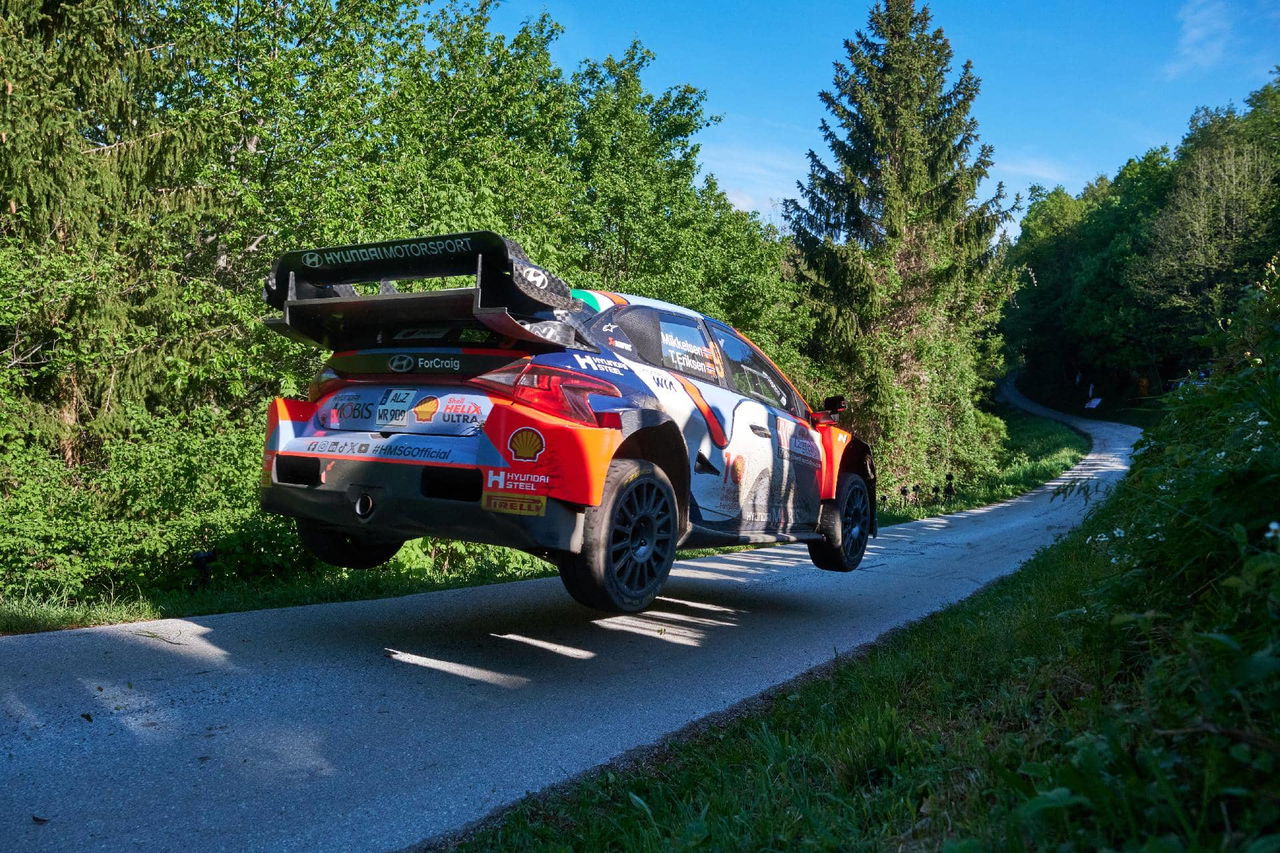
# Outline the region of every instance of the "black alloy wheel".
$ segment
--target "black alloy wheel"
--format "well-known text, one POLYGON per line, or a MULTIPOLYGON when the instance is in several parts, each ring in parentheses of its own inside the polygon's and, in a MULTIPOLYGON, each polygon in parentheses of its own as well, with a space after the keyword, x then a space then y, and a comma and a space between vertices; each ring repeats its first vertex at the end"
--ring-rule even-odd
POLYGON ((855 474, 847 473, 840 477, 835 501, 825 502, 819 527, 824 540, 808 543, 808 549, 812 560, 818 568, 830 571, 849 572, 857 568, 864 555, 871 527, 871 503, 869 491, 863 478, 855 474))
POLYGON ((608 469, 602 502, 584 511, 584 539, 581 553, 562 555, 558 563, 562 582, 575 600, 591 608, 616 612, 639 612, 651 604, 669 575, 674 560, 679 531, 679 507, 670 482, 663 471, 651 462, 633 459, 615 459, 608 469))
POLYGON ((631 595, 642 596, 669 571, 669 556, 673 554, 676 523, 676 511, 669 488, 664 487, 656 478, 645 478, 628 483, 618 499, 609 541, 609 557, 611 570, 624 590, 631 595))

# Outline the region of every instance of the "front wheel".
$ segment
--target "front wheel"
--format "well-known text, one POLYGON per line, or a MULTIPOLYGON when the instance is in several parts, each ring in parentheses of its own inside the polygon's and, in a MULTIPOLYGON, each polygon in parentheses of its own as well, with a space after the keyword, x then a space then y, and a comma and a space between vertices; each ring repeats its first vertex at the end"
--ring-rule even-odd
POLYGON ((336 566, 352 569, 371 569, 392 559, 403 545, 403 541, 372 538, 360 532, 331 526, 310 520, 298 518, 297 523, 299 538, 306 549, 321 561, 336 566))
POLYGON ((615 459, 608 469, 601 504, 585 509, 583 549, 580 554, 566 554, 559 561, 560 576, 568 592, 580 603, 596 609, 617 612, 639 612, 651 604, 669 575, 674 559, 678 534, 678 505, 670 481, 660 468, 647 461, 631 459, 615 459))
POLYGON ((856 474, 848 473, 841 476, 834 501, 824 505, 819 527, 824 538, 820 541, 808 543, 808 549, 814 565, 827 571, 850 572, 857 568, 864 554, 871 526, 871 503, 869 491, 863 478, 856 474))

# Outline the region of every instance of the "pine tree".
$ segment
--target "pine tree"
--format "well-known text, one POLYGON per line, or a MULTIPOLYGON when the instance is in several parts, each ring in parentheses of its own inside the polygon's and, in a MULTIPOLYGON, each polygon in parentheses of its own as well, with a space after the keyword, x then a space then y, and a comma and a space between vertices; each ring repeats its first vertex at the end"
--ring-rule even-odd
POLYGON ((202 161, 202 139, 195 122, 171 109, 173 87, 192 68, 192 47, 174 38, 172 10, 163 1, 89 0, 44 4, 0 1, 0 297, 9 307, 0 318, 0 350, 16 373, 5 385, 19 387, 33 405, 15 418, 24 431, 56 438, 63 457, 71 463, 106 433, 124 429, 127 407, 144 405, 162 383, 177 348, 155 345, 176 305, 190 302, 173 273, 158 268, 184 250, 197 230, 198 211, 211 201, 195 187, 194 171, 202 161))
POLYGON ((192 193, 176 181, 189 170, 198 139, 191 122, 178 119, 166 106, 167 96, 190 64, 173 38, 170 9, 155 0, 142 3, 114 0, 42 3, 0 1, 0 173, 0 234, 35 240, 51 238, 64 245, 84 237, 94 237, 124 221, 150 222, 192 204, 192 193))
POLYGON ((950 85, 952 50, 941 29, 931 30, 928 6, 917 9, 912 0, 885 0, 871 9, 868 29, 845 42, 846 60, 835 64, 833 88, 819 95, 831 118, 820 125, 831 156, 830 165, 810 150, 808 181, 799 185, 801 199, 787 201, 784 208, 800 257, 801 275, 809 282, 819 323, 813 354, 843 380, 857 429, 873 441, 887 442, 892 452, 881 454, 893 473, 922 472, 955 465, 978 469, 990 461, 994 424, 975 405, 998 364, 993 325, 1013 283, 996 263, 1004 245, 995 238, 1009 215, 1002 186, 985 202, 974 198, 992 162, 992 148, 978 143, 977 121, 969 114, 980 85, 969 62, 950 85))

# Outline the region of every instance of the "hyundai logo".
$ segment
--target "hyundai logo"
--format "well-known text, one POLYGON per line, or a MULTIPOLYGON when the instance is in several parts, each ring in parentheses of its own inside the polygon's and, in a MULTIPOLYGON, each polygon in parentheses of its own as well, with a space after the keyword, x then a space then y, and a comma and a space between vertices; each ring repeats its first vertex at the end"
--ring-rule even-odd
POLYGON ((402 373, 411 371, 415 365, 415 360, 412 356, 403 354, 392 356, 388 361, 388 366, 391 371, 402 373))
POLYGON ((305 266, 315 268, 321 266, 322 263, 320 254, 316 252, 305 252, 302 258, 303 263, 305 266))
POLYGON ((520 269, 523 278, 535 287, 539 289, 546 289, 548 285, 547 273, 539 269, 525 267, 520 269))

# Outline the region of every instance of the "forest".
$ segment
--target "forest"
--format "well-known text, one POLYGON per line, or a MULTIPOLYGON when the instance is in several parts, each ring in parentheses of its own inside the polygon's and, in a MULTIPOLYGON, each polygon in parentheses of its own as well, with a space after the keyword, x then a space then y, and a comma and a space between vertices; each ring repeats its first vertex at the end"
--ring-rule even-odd
POLYGON ((1019 238, 1008 259, 1025 278, 1003 327, 1024 358, 1028 383, 1042 389, 1045 397, 1070 404, 1083 401, 1091 384, 1099 396, 1122 399, 1156 396, 1180 379, 1200 379, 1213 353, 1204 336, 1234 314, 1247 287, 1258 281, 1280 245, 1280 158, 1280 87, 1274 82, 1247 96, 1244 107, 1201 107, 1190 117, 1188 132, 1175 150, 1156 148, 1128 160, 1113 177, 1099 176, 1074 197, 1062 188, 1033 187, 1019 238))
MULTIPOLYGON (((130 3, 96 0, 50 7, 12 6, 0 42, 6 65, 0 219, 0 348, 3 352, 0 476, 7 511, 0 532, 0 592, 91 596, 108 589, 189 585, 192 554, 212 554, 215 573, 247 576, 306 568, 289 525, 258 513, 254 488, 265 400, 303 390, 322 357, 265 331, 259 284, 276 254, 291 249, 484 228, 512 236, 539 262, 575 285, 660 297, 724 319, 763 345, 815 400, 841 390, 854 402, 855 427, 880 446, 888 478, 940 481, 944 471, 968 476, 989 469, 1004 426, 980 405, 1001 367, 996 321, 1014 282, 996 233, 1011 215, 1000 190, 984 203, 973 200, 991 162, 969 110, 979 83, 969 68, 949 82, 950 48, 909 5, 896 12, 913 36, 891 55, 872 44, 852 55, 826 101, 835 118, 879 111, 883 121, 856 129, 840 155, 870 161, 880 145, 903 145, 928 122, 940 128, 904 170, 872 175, 856 197, 838 178, 850 165, 815 158, 786 234, 735 208, 698 162, 697 133, 714 121, 694 85, 649 92, 641 79, 653 56, 640 44, 568 71, 550 59, 560 28, 546 16, 528 21, 510 38, 490 29, 490 4, 429 7, 368 2, 130 3), (888 80, 911 65, 929 71, 915 91, 892 95, 888 80), (877 91, 883 103, 853 100, 856 85, 877 91)), ((427 561, 455 546, 429 542, 427 561)))

